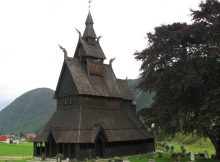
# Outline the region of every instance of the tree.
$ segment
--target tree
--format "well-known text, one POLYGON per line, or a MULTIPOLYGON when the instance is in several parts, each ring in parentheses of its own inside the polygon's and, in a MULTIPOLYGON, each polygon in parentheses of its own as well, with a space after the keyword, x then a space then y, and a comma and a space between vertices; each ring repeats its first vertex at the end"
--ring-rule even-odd
POLYGON ((139 88, 146 91, 155 92, 154 102, 149 109, 147 108, 140 112, 141 116, 147 118, 148 125, 154 123, 154 127, 155 131, 163 131, 169 135, 173 135, 178 132, 195 133, 210 138, 216 150, 216 158, 220 159, 220 3, 216 0, 206 0, 205 2, 201 2, 199 6, 199 10, 192 10, 192 24, 182 23, 175 23, 168 25, 164 25, 155 28, 155 32, 147 34, 149 44, 144 50, 135 53, 135 59, 142 61, 141 72, 141 81, 139 84, 139 88))

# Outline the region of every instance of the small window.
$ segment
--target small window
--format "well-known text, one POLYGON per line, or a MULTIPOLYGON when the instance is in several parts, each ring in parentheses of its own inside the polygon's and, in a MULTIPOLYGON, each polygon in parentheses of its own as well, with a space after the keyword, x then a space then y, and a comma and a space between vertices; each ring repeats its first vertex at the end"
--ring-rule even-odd
POLYGON ((64 105, 67 105, 67 97, 64 97, 64 105))

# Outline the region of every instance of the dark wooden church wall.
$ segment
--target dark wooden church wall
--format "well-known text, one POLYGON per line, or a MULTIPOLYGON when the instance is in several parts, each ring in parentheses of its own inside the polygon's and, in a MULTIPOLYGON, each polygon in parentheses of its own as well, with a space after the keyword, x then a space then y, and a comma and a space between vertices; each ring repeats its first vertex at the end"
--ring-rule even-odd
MULTIPOLYGON (((103 150, 103 158, 107 158, 117 156, 121 156, 134 155, 143 154, 148 152, 152 152, 155 150, 154 145, 154 141, 150 139, 151 140, 146 140, 130 141, 126 141, 114 142, 106 143, 103 150)), ((80 144, 79 159, 84 160, 82 159, 88 158, 90 159, 95 157, 96 155, 95 145, 93 144, 80 144)))
POLYGON ((76 96, 77 92, 76 86, 73 82, 71 75, 67 67, 64 67, 64 69, 63 76, 61 76, 60 85, 57 92, 57 108, 70 108, 79 107, 79 96, 76 96))
POLYGON ((121 104, 122 100, 121 99, 111 98, 102 97, 82 96, 80 102, 83 107, 92 108, 106 108, 113 109, 117 108, 115 109, 121 108, 121 104))
POLYGON ((154 150, 154 143, 151 143, 151 141, 144 141, 141 140, 137 141, 124 141, 109 143, 105 149, 104 150, 104 157, 122 156, 132 155, 143 154, 149 152, 153 152, 154 150))
POLYGON ((121 103, 121 107, 124 108, 128 109, 126 108, 133 109, 135 110, 135 106, 131 103, 133 102, 128 100, 123 100, 121 103))
MULTIPOLYGON (((34 155, 41 156, 42 153, 44 153, 49 157, 55 157, 58 153, 62 153, 63 154, 65 158, 71 158, 69 159, 76 158, 82 160, 86 158, 92 159, 93 158, 98 155, 96 154, 95 144, 89 143, 81 143, 80 145, 76 144, 72 144, 64 143, 55 144, 55 143, 50 146, 50 144, 46 143, 44 148, 40 148, 39 145, 38 145, 34 155)), ((123 156, 132 155, 143 154, 148 152, 152 152, 155 150, 154 146, 154 142, 153 138, 148 140, 128 141, 113 142, 107 143, 104 144, 103 153, 103 158, 105 158, 117 156, 123 156)))
POLYGON ((59 97, 57 100, 57 108, 60 109, 65 108, 63 109, 68 108, 79 108, 80 103, 79 102, 79 98, 81 97, 73 95, 68 95, 70 96, 59 97))

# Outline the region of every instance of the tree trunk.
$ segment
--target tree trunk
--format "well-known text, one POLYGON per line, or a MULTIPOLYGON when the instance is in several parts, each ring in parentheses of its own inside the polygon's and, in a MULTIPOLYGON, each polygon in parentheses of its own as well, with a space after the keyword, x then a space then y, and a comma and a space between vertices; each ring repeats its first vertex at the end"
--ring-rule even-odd
POLYGON ((220 145, 218 144, 216 145, 214 145, 216 153, 216 157, 215 158, 219 160, 220 160, 220 145))
POLYGON ((215 158, 219 160, 220 160, 220 139, 213 138, 209 137, 211 141, 214 146, 216 153, 215 158))

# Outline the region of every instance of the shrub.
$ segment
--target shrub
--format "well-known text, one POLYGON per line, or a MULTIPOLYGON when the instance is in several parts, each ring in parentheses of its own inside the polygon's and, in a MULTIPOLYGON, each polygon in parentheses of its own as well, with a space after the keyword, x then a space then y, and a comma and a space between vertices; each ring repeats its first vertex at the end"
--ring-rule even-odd
POLYGON ((163 143, 162 145, 163 149, 166 145, 166 143, 163 143))
POLYGON ((176 153, 172 153, 171 156, 172 159, 174 159, 178 156, 177 155, 176 153))
POLYGON ((182 144, 180 147, 180 148, 182 152, 184 148, 185 150, 185 148, 182 144))
POLYGON ((165 147, 166 151, 169 151, 170 148, 169 145, 166 145, 165 147))
POLYGON ((203 153, 198 153, 199 157, 205 158, 203 157, 205 157, 205 154, 203 153))
POLYGON ((163 145, 160 143, 158 143, 158 147, 161 147, 163 145))
POLYGON ((211 156, 211 159, 215 159, 215 155, 213 153, 211 156))
POLYGON ((186 149, 184 147, 182 150, 182 157, 185 157, 186 155, 186 149))
POLYGON ((62 162, 60 161, 64 160, 64 155, 62 154, 57 154, 57 158, 56 156, 57 162, 62 162))
POLYGON ((9 139, 9 144, 12 144, 13 142, 12 138, 9 139))
POLYGON ((162 157, 162 153, 160 152, 158 152, 158 157, 162 157))

